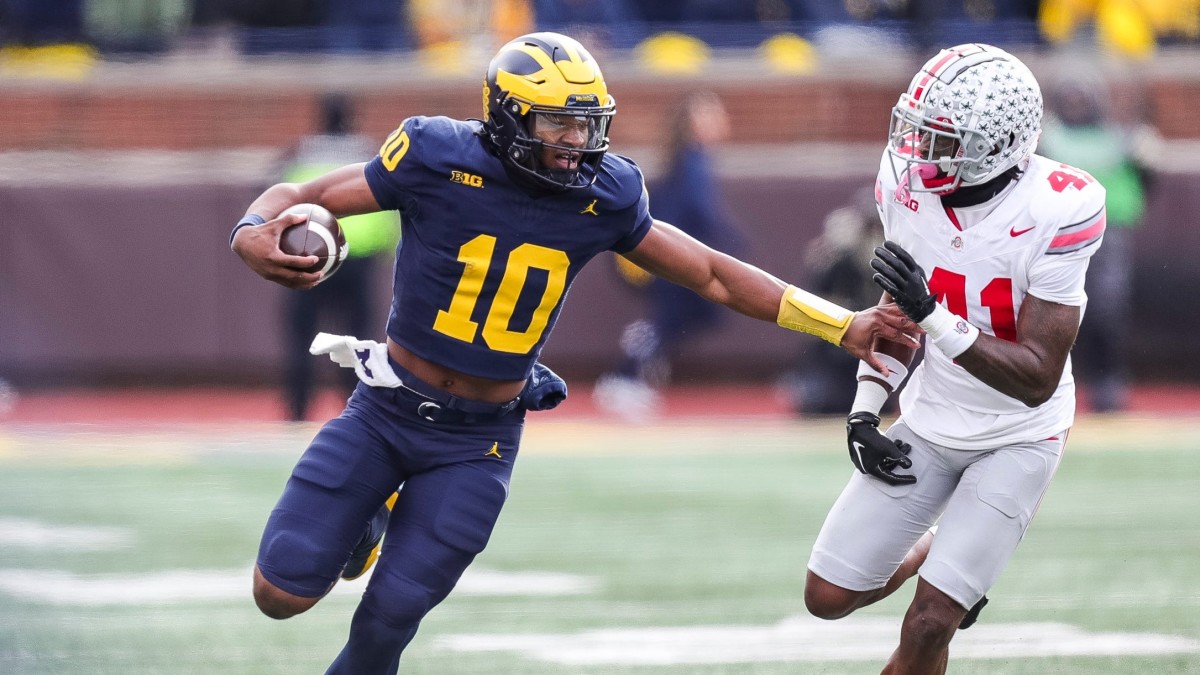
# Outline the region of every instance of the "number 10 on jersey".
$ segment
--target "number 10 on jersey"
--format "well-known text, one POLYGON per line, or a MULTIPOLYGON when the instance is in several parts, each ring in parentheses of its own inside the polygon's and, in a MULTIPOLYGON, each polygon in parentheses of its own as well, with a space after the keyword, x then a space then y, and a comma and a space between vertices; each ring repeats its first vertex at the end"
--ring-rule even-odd
MULTIPOLYGON (((509 353, 526 354, 538 343, 547 327, 551 313, 558 303, 565 289, 569 259, 565 252, 524 242, 508 255, 502 279, 495 293, 482 329, 483 340, 490 349, 509 353), (546 287, 527 327, 521 331, 510 330, 510 324, 531 268, 547 271, 546 287)), ((433 326, 436 331, 465 342, 473 342, 479 332, 479 323, 471 319, 484 286, 485 280, 492 263, 497 239, 490 235, 479 235, 460 247, 458 259, 465 266, 449 308, 439 311, 433 326)))

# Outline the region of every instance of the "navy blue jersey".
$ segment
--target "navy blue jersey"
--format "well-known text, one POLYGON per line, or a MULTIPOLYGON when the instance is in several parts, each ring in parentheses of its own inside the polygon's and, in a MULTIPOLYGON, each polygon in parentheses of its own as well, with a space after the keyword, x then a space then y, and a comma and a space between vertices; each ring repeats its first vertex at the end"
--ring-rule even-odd
POLYGON ((387 326, 387 336, 424 359, 471 375, 502 380, 526 379, 555 323, 570 284, 584 265, 601 251, 628 252, 640 242, 652 224, 641 172, 631 160, 609 153, 602 160, 595 183, 589 188, 534 196, 513 182, 478 134, 481 124, 440 117, 410 117, 393 133, 366 169, 366 179, 381 208, 402 212, 403 236, 396 257, 393 303, 387 326))

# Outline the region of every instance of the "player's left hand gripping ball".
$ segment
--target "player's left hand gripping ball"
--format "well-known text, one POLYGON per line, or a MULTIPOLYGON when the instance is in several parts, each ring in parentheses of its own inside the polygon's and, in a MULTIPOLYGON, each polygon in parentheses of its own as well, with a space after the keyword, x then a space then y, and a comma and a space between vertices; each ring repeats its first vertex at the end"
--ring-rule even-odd
POLYGON ((337 271, 348 256, 348 246, 344 233, 337 220, 327 209, 315 204, 298 204, 284 211, 281 215, 294 214, 308 215, 307 221, 290 226, 281 233, 279 245, 280 250, 290 255, 307 256, 316 256, 319 261, 304 271, 311 272, 323 272, 322 281, 328 279, 337 271))
POLYGON ((889 439, 877 429, 881 419, 876 415, 862 410, 851 414, 847 421, 848 446, 851 459, 857 469, 862 473, 873 476, 892 485, 904 485, 916 483, 916 477, 910 474, 895 474, 895 468, 907 469, 912 467, 912 461, 907 456, 911 449, 910 445, 902 441, 889 439))
POLYGON ((928 317, 934 310, 937 304, 936 300, 930 292, 924 271, 904 248, 892 241, 886 241, 883 246, 877 247, 874 251, 876 258, 871 261, 871 266, 877 272, 872 276, 875 283, 891 296, 908 317, 918 323, 928 317))

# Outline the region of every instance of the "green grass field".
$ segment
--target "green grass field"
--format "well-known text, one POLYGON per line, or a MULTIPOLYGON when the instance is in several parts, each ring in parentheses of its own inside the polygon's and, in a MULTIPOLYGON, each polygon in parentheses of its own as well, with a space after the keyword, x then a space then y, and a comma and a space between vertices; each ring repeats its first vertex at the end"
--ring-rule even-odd
MULTIPOLYGON (((430 674, 874 673, 892 650, 912 587, 841 622, 807 619, 801 595, 807 555, 824 516, 851 471, 839 422, 696 420, 629 429, 556 419, 532 416, 509 503, 490 545, 449 600, 432 612, 402 662, 402 672, 430 674)), ((0 674, 321 673, 341 646, 362 581, 345 584, 308 614, 281 623, 261 616, 250 598, 250 573, 262 524, 313 426, 213 425, 170 430, 24 427, 0 429, 0 674)), ((953 642, 950 673, 1200 673, 1200 420, 1084 419, 1073 432, 1066 459, 1037 518, 977 625, 953 642)))

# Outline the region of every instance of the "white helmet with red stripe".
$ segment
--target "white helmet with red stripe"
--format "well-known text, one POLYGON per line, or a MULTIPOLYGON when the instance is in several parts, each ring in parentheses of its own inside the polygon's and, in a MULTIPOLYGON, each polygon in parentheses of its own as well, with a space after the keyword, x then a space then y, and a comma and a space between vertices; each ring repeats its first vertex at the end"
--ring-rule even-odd
POLYGON ((1043 103, 1039 86, 1033 75, 1023 63, 1004 50, 986 44, 965 44, 943 50, 922 67, 894 108, 888 151, 893 157, 898 182, 915 192, 950 193, 959 187, 983 184, 1012 168, 1033 153, 1040 135, 1043 103))

